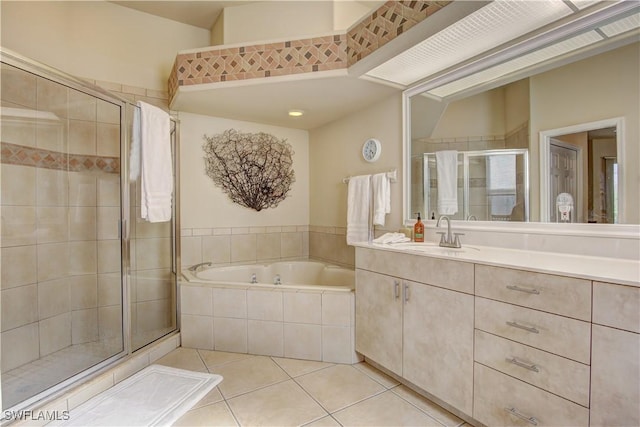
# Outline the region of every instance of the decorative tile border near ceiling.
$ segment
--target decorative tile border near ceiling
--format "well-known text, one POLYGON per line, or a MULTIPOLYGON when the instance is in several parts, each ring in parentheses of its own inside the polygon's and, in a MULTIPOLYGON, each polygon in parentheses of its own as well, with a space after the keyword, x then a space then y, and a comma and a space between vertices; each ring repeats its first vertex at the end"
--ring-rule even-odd
POLYGON ((169 80, 169 98, 170 104, 181 85, 185 86, 307 73, 344 69, 354 64, 450 3, 452 1, 403 1, 388 1, 345 34, 231 48, 220 48, 194 53, 179 54, 176 58, 169 80))
POLYGON ((450 1, 388 1, 350 30, 347 34, 347 46, 348 66, 353 65, 390 41, 397 37, 452 2, 450 1))
POLYGON ((1 163, 15 165, 75 172, 97 172, 112 173, 116 174, 120 172, 120 159, 116 157, 112 157, 71 154, 2 142, 1 145, 1 163))

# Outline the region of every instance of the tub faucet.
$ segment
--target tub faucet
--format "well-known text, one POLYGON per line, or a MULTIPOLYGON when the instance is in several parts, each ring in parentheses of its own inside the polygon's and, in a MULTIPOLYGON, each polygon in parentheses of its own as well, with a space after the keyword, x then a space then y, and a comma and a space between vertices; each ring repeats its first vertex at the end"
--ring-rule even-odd
POLYGON ((277 275, 274 278, 274 285, 280 285, 282 284, 280 275, 279 274, 275 274, 277 275))
POLYGON ((439 246, 443 247, 456 248, 460 248, 461 244, 459 236, 464 234, 462 233, 452 233, 451 225, 451 221, 449 217, 445 216, 440 216, 435 227, 439 227, 441 221, 446 220, 447 222, 447 232, 438 232, 441 236, 439 246))
POLYGON ((257 277, 255 273, 253 273, 251 277, 251 279, 250 283, 254 284, 257 283, 257 277))
POLYGON ((204 266, 212 266, 212 262, 204 262, 202 263, 196 264, 188 268, 189 271, 195 272, 199 269, 204 266))

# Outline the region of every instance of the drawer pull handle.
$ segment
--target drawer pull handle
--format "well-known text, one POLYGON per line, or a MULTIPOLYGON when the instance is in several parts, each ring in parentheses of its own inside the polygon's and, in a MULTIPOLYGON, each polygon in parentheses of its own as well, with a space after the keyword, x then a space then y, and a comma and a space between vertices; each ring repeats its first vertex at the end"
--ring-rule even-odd
POLYGON ((539 330, 534 327, 530 327, 523 325, 520 324, 516 322, 507 321, 506 324, 512 327, 524 330, 528 332, 539 334, 539 330))
POLYGON ((512 407, 510 408, 505 408, 505 411, 516 417, 528 422, 529 423, 534 426, 538 426, 538 420, 534 417, 530 417, 519 412, 516 408, 512 407))
POLYGON ((540 291, 536 289, 532 289, 520 287, 516 285, 507 285, 506 288, 512 290, 526 293, 530 294, 539 295, 540 291))
POLYGON ((521 367, 534 372, 539 372, 539 368, 534 364, 529 364, 521 361, 516 358, 517 357, 513 357, 511 358, 506 358, 506 361, 517 366, 521 367))
POLYGON ((396 300, 399 299, 400 295, 400 283, 398 280, 394 280, 394 295, 396 300))
POLYGON ((406 282, 404 285, 404 302, 407 303, 409 302, 410 294, 410 289, 408 284, 406 282))

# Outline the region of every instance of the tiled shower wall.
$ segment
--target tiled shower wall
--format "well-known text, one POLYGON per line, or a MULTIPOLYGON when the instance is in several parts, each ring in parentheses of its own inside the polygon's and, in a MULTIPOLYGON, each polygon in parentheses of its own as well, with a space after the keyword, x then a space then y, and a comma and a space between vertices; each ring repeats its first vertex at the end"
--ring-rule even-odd
POLYGON ((119 161, 120 149, 120 110, 118 106, 3 64, 2 69, 2 207, 1 257, 2 261, 2 373, 72 345, 98 341, 110 342, 114 345, 113 354, 121 350, 120 242, 118 232, 120 201, 119 161))

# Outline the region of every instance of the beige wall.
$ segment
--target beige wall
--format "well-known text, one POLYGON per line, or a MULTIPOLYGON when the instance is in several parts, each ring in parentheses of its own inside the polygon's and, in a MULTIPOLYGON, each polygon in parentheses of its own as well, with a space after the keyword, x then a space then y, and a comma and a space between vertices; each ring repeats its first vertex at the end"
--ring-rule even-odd
POLYGON ((296 39, 315 35, 328 33, 333 31, 333 6, 332 1, 304 1, 300 2, 284 1, 268 1, 224 8, 223 26, 224 38, 224 44, 231 44, 290 38, 296 39))
MULTIPOLYGON (((532 165, 537 165, 539 157, 539 132, 584 123, 624 116, 625 155, 619 161, 622 167, 622 197, 626 200, 622 218, 625 223, 640 223, 640 213, 638 207, 638 194, 640 194, 640 138, 639 123, 640 111, 638 94, 640 93, 640 44, 636 43, 535 76, 531 78, 531 140, 530 159, 532 165)), ((539 170, 535 167, 531 167, 531 208, 534 219, 538 219, 539 201, 539 170)))
POLYGON ((1 1, 1 42, 3 47, 76 76, 157 90, 166 90, 168 79, 177 51, 207 46, 210 41, 210 32, 206 30, 137 11, 104 1, 55 2, 51 1, 1 1))
POLYGON ((505 135, 505 88, 498 88, 457 101, 449 103, 430 137, 433 139, 478 136, 505 135))
POLYGON ((347 199, 347 185, 341 181, 346 177, 351 176, 384 172, 394 169, 398 169, 398 182, 391 185, 392 196, 391 205, 391 214, 387 215, 384 229, 397 230, 402 224, 402 110, 401 95, 397 94, 367 108, 324 126, 310 131, 310 166, 311 180, 310 225, 318 226, 346 227, 347 199), (381 140, 382 152, 378 162, 368 163, 362 157, 362 145, 367 138, 375 138, 381 140))
POLYGON ((307 131, 272 126, 187 113, 180 113, 181 135, 180 165, 181 193, 181 228, 192 228, 282 226, 309 225, 309 139, 307 131), (276 207, 257 212, 234 203, 213 182, 205 173, 202 146, 204 142, 203 135, 214 135, 231 128, 244 132, 266 132, 287 140, 294 150, 293 165, 296 180, 293 184, 289 196, 276 207))

